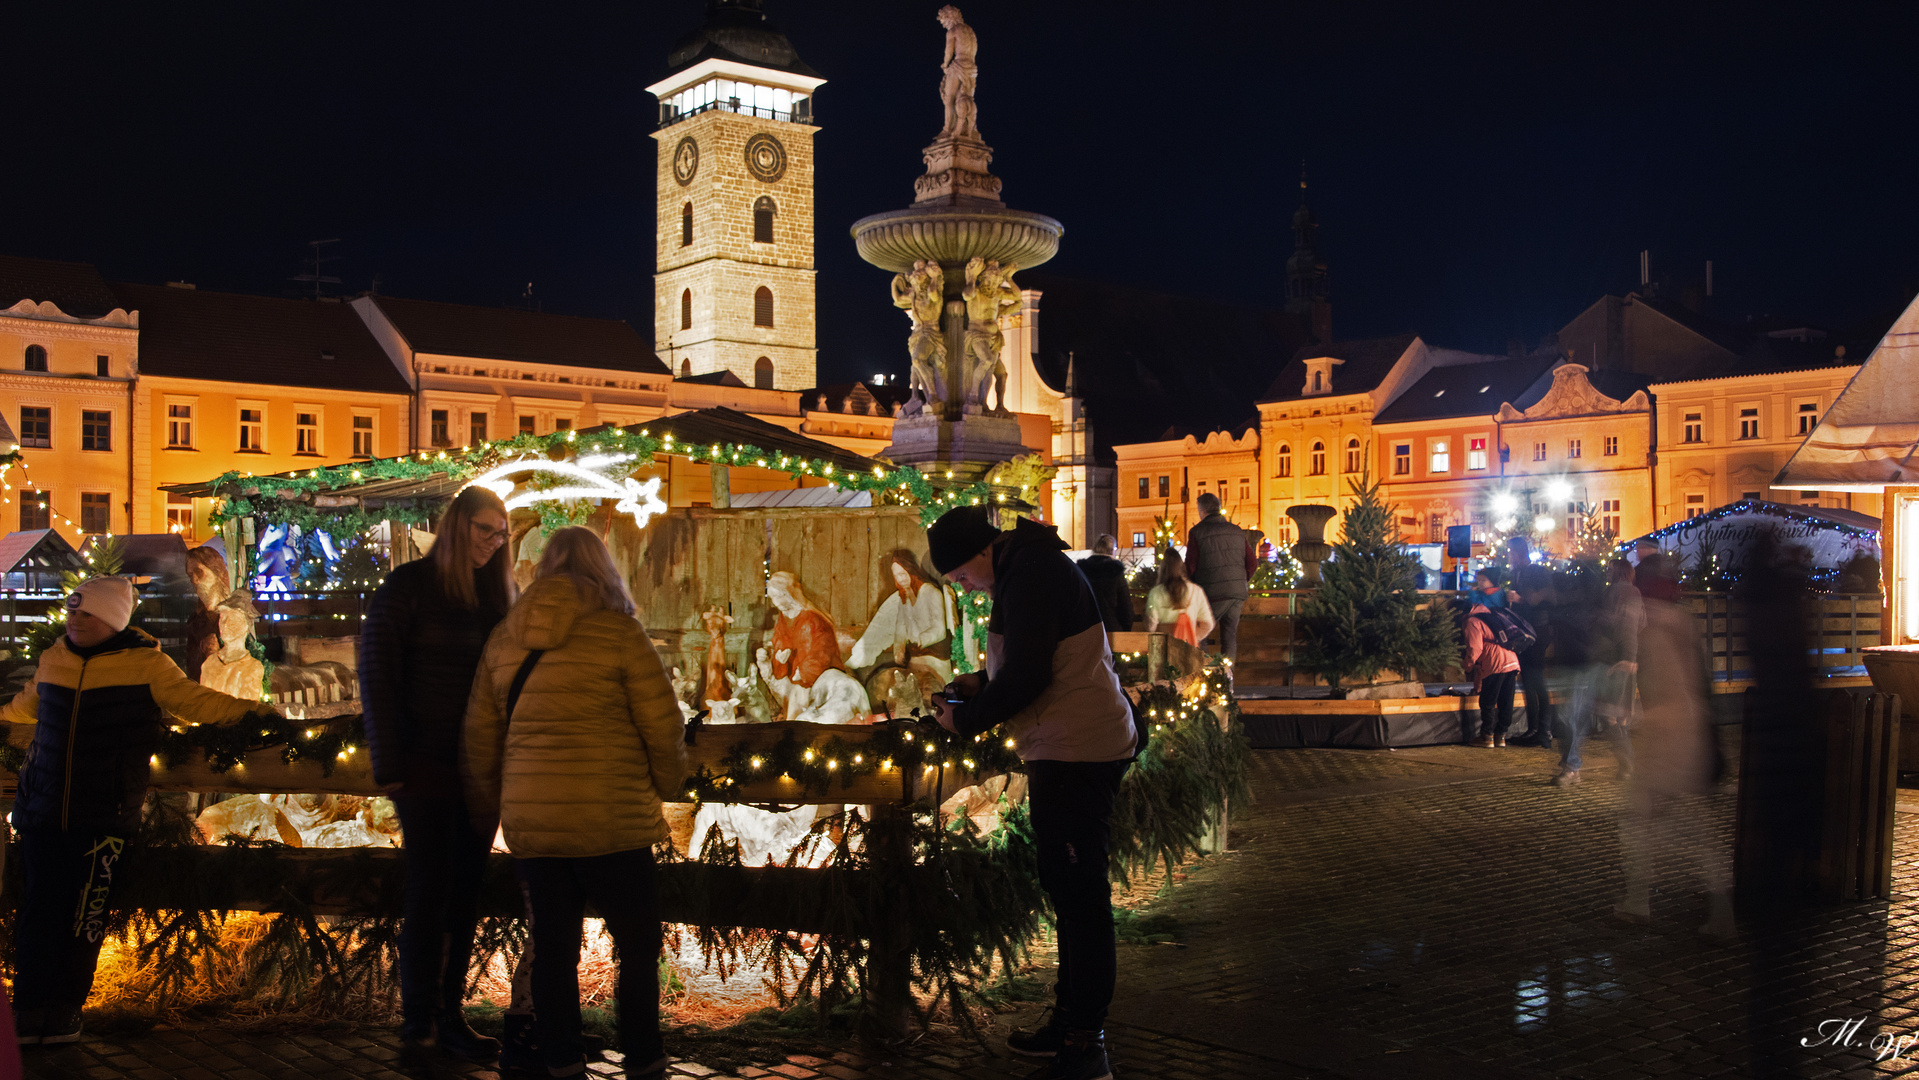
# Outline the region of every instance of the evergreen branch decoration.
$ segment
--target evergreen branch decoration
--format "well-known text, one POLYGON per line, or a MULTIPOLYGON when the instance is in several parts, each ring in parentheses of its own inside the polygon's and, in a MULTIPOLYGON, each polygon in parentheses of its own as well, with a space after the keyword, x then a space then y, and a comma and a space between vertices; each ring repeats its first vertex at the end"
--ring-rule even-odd
POLYGON ((1414 679, 1419 671, 1440 671, 1459 660, 1457 631, 1444 609, 1424 602, 1416 587, 1421 575, 1418 561, 1400 542, 1391 506, 1382 499, 1379 483, 1364 477, 1348 482, 1358 501, 1347 510, 1333 559, 1322 564, 1322 582, 1302 604, 1297 622, 1302 640, 1294 661, 1300 669, 1323 676, 1337 693, 1342 684, 1369 682, 1386 670, 1414 679))

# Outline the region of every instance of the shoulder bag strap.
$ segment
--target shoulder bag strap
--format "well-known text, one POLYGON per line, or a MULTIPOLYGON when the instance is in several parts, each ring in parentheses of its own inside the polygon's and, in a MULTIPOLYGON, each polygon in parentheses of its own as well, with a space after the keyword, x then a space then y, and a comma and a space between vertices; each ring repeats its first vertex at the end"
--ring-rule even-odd
POLYGON ((510 685, 507 699, 506 722, 510 724, 512 716, 525 684, 531 672, 543 654, 544 650, 531 650, 517 671, 510 685))

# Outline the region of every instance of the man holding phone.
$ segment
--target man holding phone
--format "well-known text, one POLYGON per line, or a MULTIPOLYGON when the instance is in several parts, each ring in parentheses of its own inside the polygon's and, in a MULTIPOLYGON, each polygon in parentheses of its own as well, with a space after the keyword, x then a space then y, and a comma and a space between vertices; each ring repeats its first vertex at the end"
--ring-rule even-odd
POLYGON ((1055 910, 1059 938, 1056 1001, 1049 1022, 1036 1031, 1014 1031, 1008 1047, 1025 1055, 1054 1059, 1034 1080, 1110 1080, 1102 1032, 1116 980, 1116 948, 1108 871, 1112 811, 1121 779, 1135 754, 1137 737, 1131 710, 1112 664, 1103 619, 1092 589, 1053 528, 1024 518, 1009 532, 992 526, 986 507, 960 507, 946 513, 928 529, 931 562, 951 583, 992 595, 985 674, 960 674, 937 705, 940 725, 966 736, 1003 724, 1028 770, 1030 816, 1037 846, 1040 877, 1055 910))

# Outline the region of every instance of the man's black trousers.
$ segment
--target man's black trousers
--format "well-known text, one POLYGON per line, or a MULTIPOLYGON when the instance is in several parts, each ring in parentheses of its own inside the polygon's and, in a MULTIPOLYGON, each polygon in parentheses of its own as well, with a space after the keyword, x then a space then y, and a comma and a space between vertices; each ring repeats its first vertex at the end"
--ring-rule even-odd
POLYGON ((1069 1030, 1102 1029, 1113 996, 1116 977, 1116 946, 1109 877, 1111 819, 1118 789, 1129 762, 1074 762, 1039 760, 1027 762, 1030 816, 1037 846, 1040 881, 1050 897, 1057 920, 1058 952, 1056 1023, 1069 1030))

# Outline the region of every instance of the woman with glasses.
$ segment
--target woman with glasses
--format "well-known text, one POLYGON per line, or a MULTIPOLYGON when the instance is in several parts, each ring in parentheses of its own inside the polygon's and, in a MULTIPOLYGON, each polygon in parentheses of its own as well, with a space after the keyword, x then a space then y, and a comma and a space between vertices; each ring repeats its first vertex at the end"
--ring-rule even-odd
POLYGON ((488 637, 512 605, 507 510, 498 494, 471 486, 460 493, 442 515, 429 556, 395 568, 371 599, 359 641, 359 678, 375 781, 392 797, 401 821, 405 870, 404 918, 399 943, 403 1043, 414 1054, 433 1048, 464 1061, 485 1062, 497 1057, 501 1044, 472 1030, 462 1013, 466 977, 478 921, 477 902, 493 834, 481 835, 467 812, 458 765, 466 704, 488 637))

